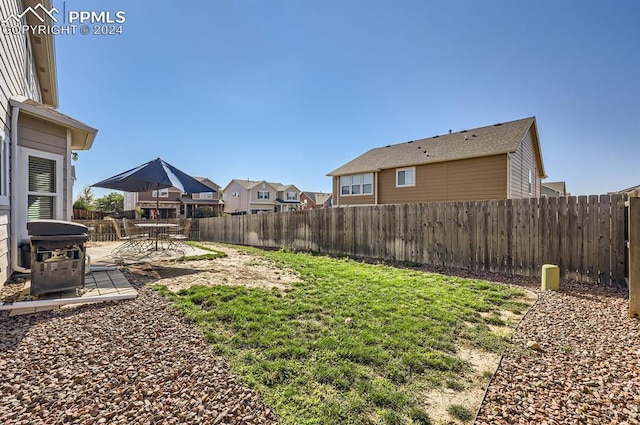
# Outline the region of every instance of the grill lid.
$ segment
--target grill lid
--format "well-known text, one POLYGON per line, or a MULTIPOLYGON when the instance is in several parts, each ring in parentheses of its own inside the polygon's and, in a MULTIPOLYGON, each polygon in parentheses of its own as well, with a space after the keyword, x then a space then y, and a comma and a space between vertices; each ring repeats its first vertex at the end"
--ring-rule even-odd
POLYGON ((27 222, 27 228, 29 235, 47 236, 70 235, 81 235, 86 234, 88 230, 87 226, 74 222, 59 220, 35 220, 27 222))

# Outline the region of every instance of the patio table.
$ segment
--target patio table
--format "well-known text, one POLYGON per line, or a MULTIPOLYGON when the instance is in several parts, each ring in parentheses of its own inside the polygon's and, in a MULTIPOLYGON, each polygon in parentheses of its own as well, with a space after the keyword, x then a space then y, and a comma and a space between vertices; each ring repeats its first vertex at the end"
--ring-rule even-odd
POLYGON ((151 223, 136 223, 135 226, 142 229, 149 230, 151 238, 155 241, 155 250, 158 251, 158 241, 165 236, 168 229, 175 228, 179 227, 178 224, 170 223, 157 223, 153 222, 151 223))

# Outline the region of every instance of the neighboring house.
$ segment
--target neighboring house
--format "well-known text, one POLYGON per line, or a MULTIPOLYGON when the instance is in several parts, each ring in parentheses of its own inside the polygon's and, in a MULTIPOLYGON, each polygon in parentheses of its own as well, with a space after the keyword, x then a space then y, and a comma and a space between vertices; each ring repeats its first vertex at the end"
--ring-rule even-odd
POLYGON ((156 208, 156 201, 158 201, 159 217, 163 219, 176 218, 191 218, 199 207, 209 207, 213 210, 214 216, 218 216, 222 215, 223 209, 223 203, 219 196, 221 187, 211 180, 204 177, 193 177, 198 181, 216 190, 216 192, 196 193, 194 194, 184 193, 174 187, 138 193, 125 193, 124 206, 125 211, 130 211, 138 209, 142 209, 142 217, 151 218, 155 212, 156 208), (159 195, 159 199, 155 198, 159 195))
POLYGON ((309 209, 330 208, 332 205, 331 201, 332 199, 332 194, 328 193, 303 191, 300 196, 301 201, 303 205, 303 209, 309 209))
POLYGON ((273 182, 269 182, 270 185, 276 189, 276 197, 275 201, 274 212, 284 212, 301 210, 303 207, 300 197, 301 191, 295 186, 291 184, 285 185, 273 182))
POLYGON ((636 185, 638 186, 635 186, 621 190, 614 193, 629 194, 637 190, 640 190, 640 185, 636 185))
POLYGON ((503 199, 537 197, 541 195, 541 179, 546 177, 544 169, 535 117, 468 130, 372 149, 328 174, 333 178, 333 206, 409 203, 423 202, 503 199))
POLYGON ((284 185, 274 182, 245 180, 241 179, 233 179, 223 190, 223 195, 225 200, 224 211, 230 214, 251 214, 271 212, 283 212, 302 209, 302 204, 300 198, 300 191, 295 185, 284 185))
MULTIPOLYGON (((0 282, 0 287, 14 271, 26 271, 20 261, 19 246, 28 240, 26 221, 37 219, 71 219, 74 175, 71 159, 75 151, 90 149, 97 133, 96 129, 57 111, 58 99, 54 41, 53 34, 40 33, 36 34, 6 31, 6 25, 17 23, 19 19, 3 24, 0 45, 0 282)), ((20 16, 27 8, 39 6, 51 9, 51 1, 7 0, 0 7, 0 21, 6 21, 11 15, 20 16)), ((21 19, 24 25, 41 25, 33 13, 26 13, 21 19)), ((51 25, 51 19, 46 16, 45 25, 51 25)))
POLYGON ((549 197, 553 197, 570 196, 566 191, 566 183, 563 181, 559 182, 541 182, 541 196, 549 197))

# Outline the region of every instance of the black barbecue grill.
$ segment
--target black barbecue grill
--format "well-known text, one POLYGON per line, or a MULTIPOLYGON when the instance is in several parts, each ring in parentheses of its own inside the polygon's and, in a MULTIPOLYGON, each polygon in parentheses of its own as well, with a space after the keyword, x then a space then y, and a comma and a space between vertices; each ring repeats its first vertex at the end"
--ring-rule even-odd
POLYGON ((84 288, 86 242, 88 238, 86 226, 72 222, 56 220, 35 220, 27 222, 27 229, 30 236, 31 248, 31 287, 30 294, 35 295, 84 288))

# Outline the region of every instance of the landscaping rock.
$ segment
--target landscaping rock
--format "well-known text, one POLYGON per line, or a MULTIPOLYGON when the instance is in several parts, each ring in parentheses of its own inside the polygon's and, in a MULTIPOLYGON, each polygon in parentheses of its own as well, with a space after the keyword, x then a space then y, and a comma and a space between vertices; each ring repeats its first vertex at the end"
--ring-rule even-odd
POLYGON ((537 350, 541 350, 541 345, 534 341, 528 341, 526 345, 528 349, 539 351, 537 350))
MULTIPOLYGON (((563 281, 559 292, 539 291, 539 299, 519 325, 513 337, 514 347, 505 353, 500 367, 494 376, 478 414, 476 424, 512 424, 516 423, 543 424, 583 424, 640 423, 640 320, 628 318, 628 296, 626 290, 590 284, 581 284, 563 281), (518 348, 526 346, 534 351, 538 341, 544 341, 544 350, 535 352, 518 348)), ((523 278, 522 284, 533 290, 538 285, 523 278)))
MULTIPOLYGON (((190 424, 212 423, 239 424, 276 424, 278 418, 263 404, 255 392, 243 386, 231 372, 224 360, 213 355, 199 331, 181 317, 164 298, 136 284, 140 296, 134 300, 88 305, 31 315, 10 317, 4 312, 0 313, 0 424, 88 423, 133 424, 139 423, 190 424)), ((22 285, 9 285, 1 290, 3 294, 16 290, 22 285)))

